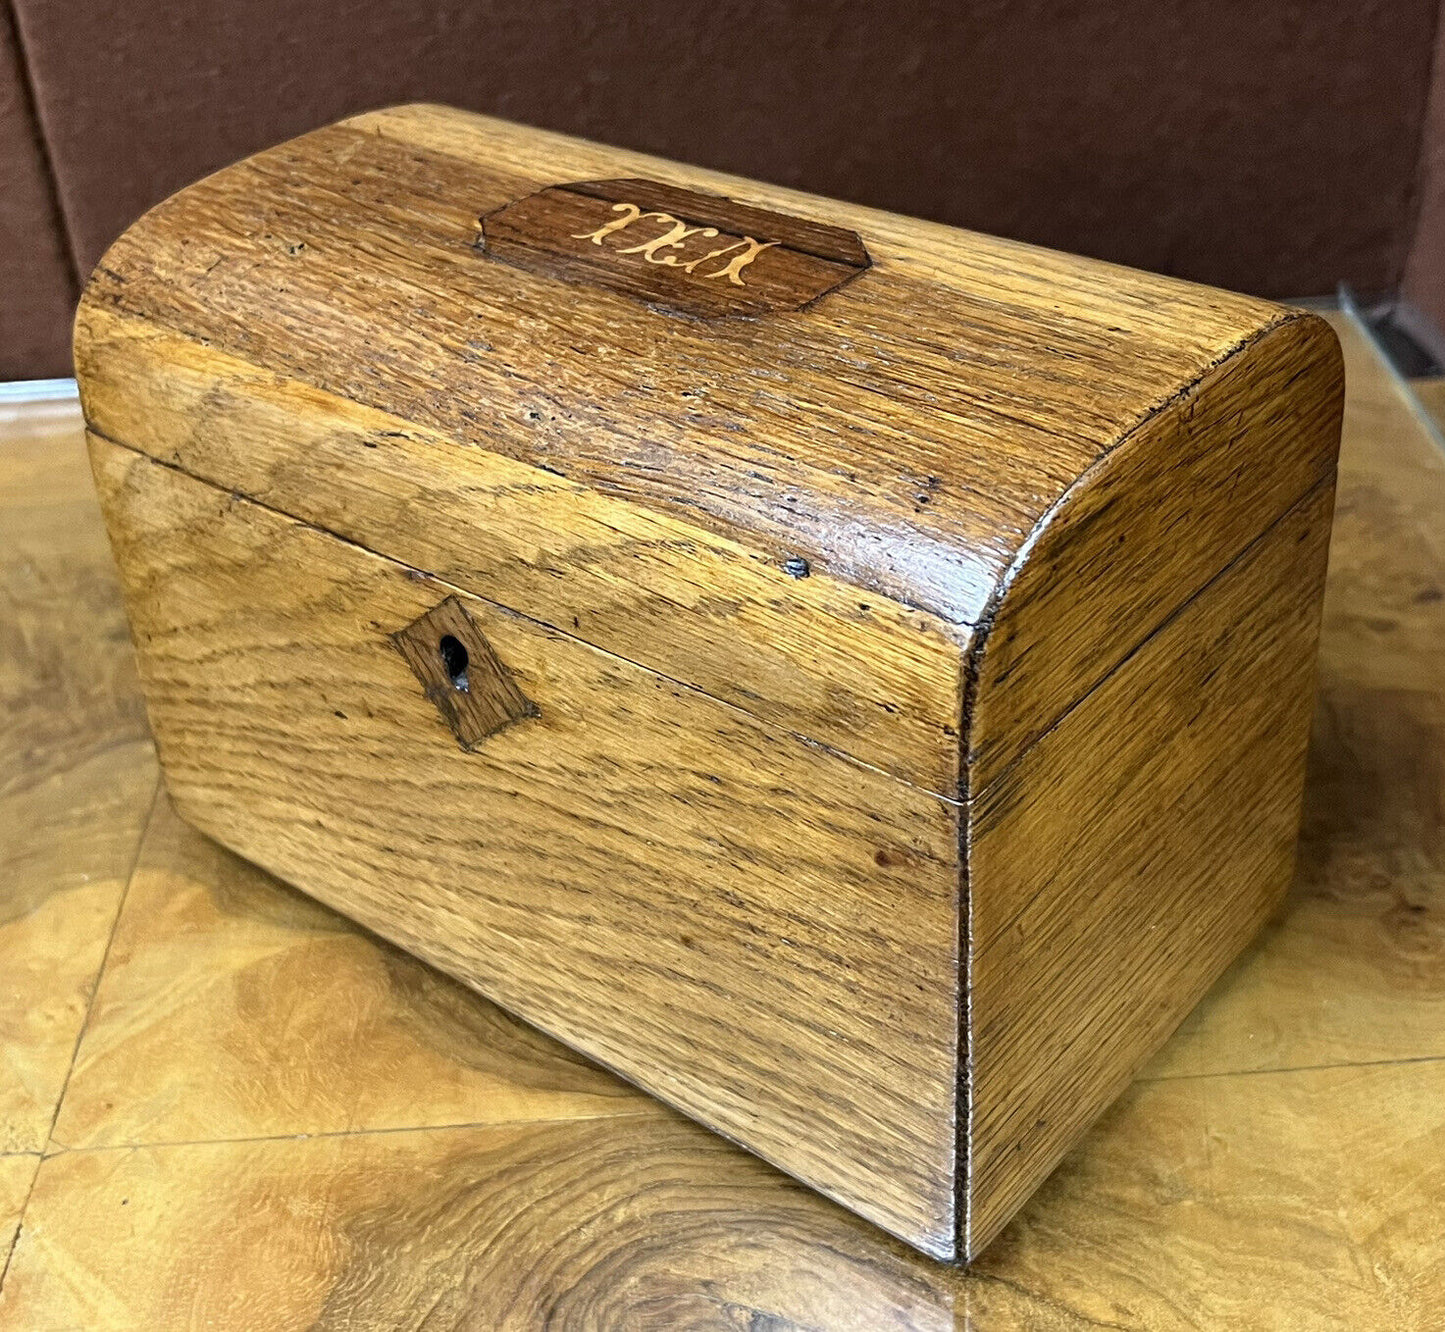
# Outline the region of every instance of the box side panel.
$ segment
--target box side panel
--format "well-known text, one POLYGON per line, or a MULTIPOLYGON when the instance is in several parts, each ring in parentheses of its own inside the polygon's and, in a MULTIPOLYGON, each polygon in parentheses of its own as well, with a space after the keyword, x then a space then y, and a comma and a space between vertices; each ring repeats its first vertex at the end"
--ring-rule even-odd
POLYGON ((1305 493, 1333 474, 1338 448, 1344 378, 1337 341, 1329 326, 1313 315, 1300 314, 1262 334, 1187 388, 1082 476, 1023 551, 996 594, 995 620, 980 634, 967 759, 970 790, 982 791, 1147 637, 1305 493))
POLYGON ((1264 922, 1288 884, 1297 832, 1333 493, 1332 476, 1313 489, 974 800, 970 813, 971 957, 971 1151, 965 1247, 970 1256, 986 1245, 1264 922))
POLYGON ((767 553, 487 449, 465 448, 441 433, 271 372, 181 335, 89 304, 79 312, 78 363, 88 422, 97 432, 226 489, 242 493, 713 695, 769 722, 823 743, 927 789, 952 797, 957 793, 962 661, 966 630, 814 570, 796 578, 767 553))
POLYGON ((736 708, 93 435, 92 450, 167 782, 182 814, 219 840, 426 959, 905 1239, 940 1257, 953 1253, 958 912, 957 806, 759 723, 736 708), (389 636, 454 596, 537 715, 514 708, 515 721, 464 753, 389 636))

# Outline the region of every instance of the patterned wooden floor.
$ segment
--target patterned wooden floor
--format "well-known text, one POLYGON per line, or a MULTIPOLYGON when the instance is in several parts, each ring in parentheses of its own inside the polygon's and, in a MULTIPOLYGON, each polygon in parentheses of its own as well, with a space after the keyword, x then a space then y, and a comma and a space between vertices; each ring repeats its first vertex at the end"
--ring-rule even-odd
POLYGON ((1289 907, 969 1274, 936 1266, 209 843, 176 820, 159 784, 72 406, 0 409, 0 1251, 4 1329, 732 1329, 1310 1329, 1445 1329, 1445 456, 1357 329, 1340 318, 1350 370, 1349 407, 1302 862, 1289 907))

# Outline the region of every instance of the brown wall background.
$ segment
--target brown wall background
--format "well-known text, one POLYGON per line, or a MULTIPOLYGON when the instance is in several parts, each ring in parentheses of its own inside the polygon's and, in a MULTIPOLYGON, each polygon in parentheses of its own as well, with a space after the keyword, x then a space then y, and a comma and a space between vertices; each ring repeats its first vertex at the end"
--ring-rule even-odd
POLYGON ((25 377, 40 377, 69 374, 69 311, 76 297, 76 284, 70 257, 64 248, 49 177, 8 10, 0 9, 0 381, 25 377))
POLYGON ((1417 173, 1414 226, 1401 283, 1403 296, 1425 313, 1435 324, 1437 333, 1445 327, 1445 24, 1438 24, 1435 37, 1434 74, 1426 108, 1417 173))
POLYGON ((0 214, 5 316, 0 321, 0 375, 57 373, 74 280, 132 218, 177 187, 244 154, 355 110, 414 98, 444 101, 889 208, 1264 294, 1294 296, 1328 292, 1342 279, 1367 293, 1396 288, 1416 240, 1411 286, 1445 316, 1445 175, 1432 154, 1445 146, 1445 103, 1434 108, 1422 157, 1439 0, 1266 4, 1253 0, 1122 0, 1093 4, 1045 0, 820 4, 651 0, 616 7, 569 0, 334 0, 302 6, 271 0, 142 1, 115 8, 78 0, 11 0, 45 156, 23 91, 0 91, 0 166, 8 192, 0 214), (61 216, 48 209, 47 157, 61 216))

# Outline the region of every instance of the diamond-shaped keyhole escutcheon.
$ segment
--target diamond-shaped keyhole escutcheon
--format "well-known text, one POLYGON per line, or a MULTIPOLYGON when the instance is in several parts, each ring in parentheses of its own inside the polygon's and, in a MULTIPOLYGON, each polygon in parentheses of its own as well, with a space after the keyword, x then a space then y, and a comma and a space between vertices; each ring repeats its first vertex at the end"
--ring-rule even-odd
POLYGON ((515 722, 539 715, 537 707, 523 695, 462 603, 453 595, 390 637, 465 751, 473 751, 487 737, 515 722))

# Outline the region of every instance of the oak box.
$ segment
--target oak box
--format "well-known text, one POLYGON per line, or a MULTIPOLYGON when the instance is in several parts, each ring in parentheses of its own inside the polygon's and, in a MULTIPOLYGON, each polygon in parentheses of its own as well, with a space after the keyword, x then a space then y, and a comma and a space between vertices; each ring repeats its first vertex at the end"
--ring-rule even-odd
POLYGON ((988 1242, 1268 916, 1291 875, 1340 418, 1341 370, 1332 333, 1313 315, 430 106, 366 114, 252 157, 172 197, 116 242, 94 274, 77 317, 76 356, 93 455, 168 787, 182 815, 215 838, 402 945, 933 1256, 970 1257, 988 1242))

